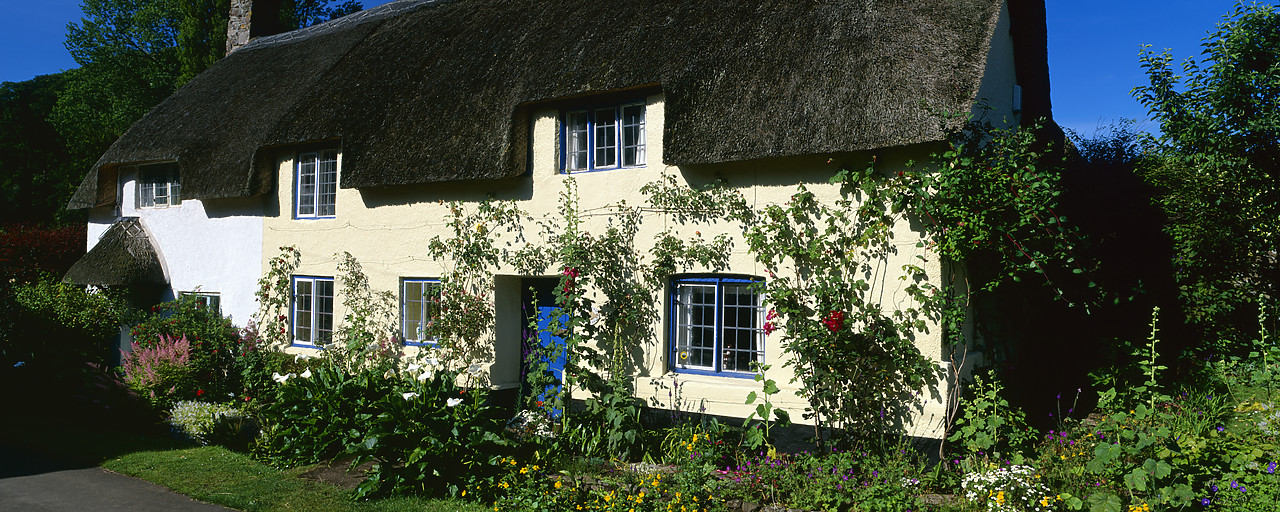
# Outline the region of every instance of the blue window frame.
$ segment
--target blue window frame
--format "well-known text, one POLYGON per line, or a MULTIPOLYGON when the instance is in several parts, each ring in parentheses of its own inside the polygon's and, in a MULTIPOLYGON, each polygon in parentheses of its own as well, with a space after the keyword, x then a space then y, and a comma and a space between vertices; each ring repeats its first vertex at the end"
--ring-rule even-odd
POLYGON ((300 219, 333 218, 336 213, 336 194, 338 179, 338 166, 339 152, 336 148, 299 153, 296 164, 294 203, 294 217, 300 219))
POLYGON ((401 285, 401 338, 407 345, 430 345, 436 343, 436 337, 433 333, 433 323, 439 316, 441 285, 438 279, 403 278, 401 285))
POLYGON ((700 276, 674 278, 671 287, 670 333, 669 340, 671 368, 682 372, 751 377, 753 373, 752 363, 764 363, 763 296, 759 278, 700 276))
POLYGON ((645 104, 640 102, 598 106, 575 110, 568 110, 563 113, 560 120, 561 159, 560 171, 566 173, 645 166, 646 152, 645 104))
POLYGON ((334 281, 332 277, 294 276, 293 281, 293 297, 291 311, 291 323, 293 334, 293 345, 315 348, 323 347, 332 342, 333 327, 334 281))

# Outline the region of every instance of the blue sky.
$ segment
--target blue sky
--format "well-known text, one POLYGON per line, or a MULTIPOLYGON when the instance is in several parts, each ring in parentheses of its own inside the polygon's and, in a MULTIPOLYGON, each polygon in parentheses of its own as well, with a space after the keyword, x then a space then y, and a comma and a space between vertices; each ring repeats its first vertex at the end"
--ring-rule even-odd
MULTIPOLYGON (((1228 0, 1048 0, 1049 59, 1054 117, 1063 127, 1087 134, 1120 118, 1144 119, 1147 111, 1129 95, 1132 88, 1143 83, 1144 76, 1137 62, 1140 44, 1150 44, 1156 49, 1171 48, 1179 60, 1189 56, 1200 57, 1200 41, 1235 4, 1228 0)), ((22 81, 41 74, 53 73, 77 66, 63 45, 67 23, 80 20, 80 0, 0 0, 0 19, 6 20, 6 29, 0 32, 0 81, 22 81)), ((364 0, 366 8, 387 2, 383 0, 364 0)))

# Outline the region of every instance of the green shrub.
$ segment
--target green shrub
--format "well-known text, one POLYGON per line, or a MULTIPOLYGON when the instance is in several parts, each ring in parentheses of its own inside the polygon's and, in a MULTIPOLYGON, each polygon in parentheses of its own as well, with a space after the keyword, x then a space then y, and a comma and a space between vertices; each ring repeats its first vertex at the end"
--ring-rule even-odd
POLYGON ((11 367, 20 362, 25 365, 62 366, 105 362, 110 355, 109 349, 111 339, 117 334, 128 309, 119 295, 109 290, 88 290, 83 286, 71 284, 47 275, 32 282, 18 285, 13 289, 15 308, 13 312, 13 327, 0 347, 0 365, 11 367))
POLYGON ((368 419, 361 441, 354 447, 359 461, 372 460, 376 463, 368 478, 357 490, 357 497, 392 494, 421 493, 436 495, 457 495, 469 485, 490 481, 502 471, 496 460, 511 453, 511 443, 502 436, 502 425, 487 403, 488 393, 484 388, 468 389, 457 386, 459 374, 447 371, 436 372, 415 366, 389 381, 395 384, 391 392, 380 397, 373 405, 380 413, 368 419))

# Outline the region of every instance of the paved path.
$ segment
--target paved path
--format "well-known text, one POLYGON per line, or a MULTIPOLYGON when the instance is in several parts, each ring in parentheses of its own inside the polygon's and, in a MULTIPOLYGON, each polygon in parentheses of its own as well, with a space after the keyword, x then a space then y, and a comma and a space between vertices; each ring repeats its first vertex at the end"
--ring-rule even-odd
POLYGON ((0 446, 0 511, 43 512, 96 512, 100 511, 161 512, 226 512, 232 509, 199 502, 155 484, 109 471, 98 467, 86 467, 50 460, 38 454, 9 446, 0 446))

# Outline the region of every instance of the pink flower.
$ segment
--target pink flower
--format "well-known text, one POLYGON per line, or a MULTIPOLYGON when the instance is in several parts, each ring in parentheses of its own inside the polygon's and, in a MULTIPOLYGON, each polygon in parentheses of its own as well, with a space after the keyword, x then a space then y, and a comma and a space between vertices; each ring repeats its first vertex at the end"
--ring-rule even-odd
POLYGON ((766 335, 770 335, 774 331, 777 329, 773 322, 766 322, 763 327, 763 330, 766 335))

